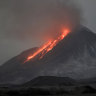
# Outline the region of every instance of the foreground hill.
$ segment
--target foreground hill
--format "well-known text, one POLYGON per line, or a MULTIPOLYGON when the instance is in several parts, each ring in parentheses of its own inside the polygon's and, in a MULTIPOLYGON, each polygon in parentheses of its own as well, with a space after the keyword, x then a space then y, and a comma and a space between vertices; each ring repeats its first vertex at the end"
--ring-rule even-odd
POLYGON ((64 85, 68 86, 69 85, 70 86, 76 84, 76 81, 70 78, 66 77, 62 77, 48 76, 40 76, 24 84, 25 87, 30 87, 35 86, 39 87, 40 86, 55 86, 64 85))
POLYGON ((77 82, 74 80, 70 78, 66 77, 62 77, 48 76, 40 76, 32 80, 21 85, 6 85, 6 86, 4 85, 0 86, 0 96, 36 96, 34 95, 38 96, 41 95, 39 96, 46 95, 51 96, 53 95, 58 96, 56 95, 63 96, 96 96, 96 86, 95 88, 92 86, 90 85, 92 84, 96 85, 95 81, 94 83, 92 82, 93 83, 88 83, 88 81, 91 81, 87 79, 86 84, 84 84, 81 82, 77 82))

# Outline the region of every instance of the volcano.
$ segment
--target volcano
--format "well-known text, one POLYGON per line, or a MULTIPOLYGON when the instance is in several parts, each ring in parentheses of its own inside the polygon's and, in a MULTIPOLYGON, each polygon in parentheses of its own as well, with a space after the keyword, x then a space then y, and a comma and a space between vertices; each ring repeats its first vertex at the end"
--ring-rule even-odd
POLYGON ((66 77, 70 77, 76 79, 83 79, 92 78, 96 76, 96 34, 92 32, 87 28, 83 26, 80 26, 73 31, 75 32, 72 32, 69 34, 54 47, 50 52, 46 53, 44 57, 42 59, 38 59, 39 56, 37 56, 33 59, 25 63, 24 62, 29 55, 35 52, 38 48, 38 47, 33 48, 26 51, 8 61, 0 67, 0 83, 5 84, 13 83, 15 84, 19 84, 24 83, 33 79, 39 76, 51 76, 66 77))

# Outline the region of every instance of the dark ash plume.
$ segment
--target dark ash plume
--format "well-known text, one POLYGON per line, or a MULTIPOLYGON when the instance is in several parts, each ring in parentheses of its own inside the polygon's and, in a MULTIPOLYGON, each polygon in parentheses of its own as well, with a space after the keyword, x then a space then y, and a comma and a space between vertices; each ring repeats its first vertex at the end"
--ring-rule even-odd
POLYGON ((2 19, 6 20, 6 25, 5 23, 1 26, 5 29, 2 34, 7 34, 7 37, 12 37, 12 38, 16 37, 17 39, 32 38, 40 38, 48 36, 58 35, 58 31, 60 31, 61 27, 69 27, 73 29, 75 27, 79 24, 80 24, 81 18, 81 14, 79 8, 78 9, 75 3, 74 5, 74 2, 70 0, 13 0, 15 1, 11 0, 7 3, 3 1, 1 3, 3 6, 1 6, 1 9, 6 11, 5 18, 2 19), (5 6, 5 5, 7 6, 3 8, 4 5, 5 6))

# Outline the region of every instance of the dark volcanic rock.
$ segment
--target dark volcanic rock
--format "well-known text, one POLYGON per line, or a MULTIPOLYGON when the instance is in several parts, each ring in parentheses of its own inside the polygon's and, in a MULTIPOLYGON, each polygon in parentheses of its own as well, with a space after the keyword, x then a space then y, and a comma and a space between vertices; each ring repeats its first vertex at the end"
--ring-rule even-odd
POLYGON ((73 32, 72 32, 67 36, 56 46, 50 52, 45 55, 43 59, 39 60, 38 57, 38 56, 34 59, 24 64, 24 61, 28 55, 32 54, 38 48, 33 48, 28 50, 13 58, 4 64, 0 67, 0 83, 23 83, 33 79, 34 78, 40 76, 56 76, 69 77, 77 79, 90 78, 96 76, 96 34, 92 32, 88 29, 85 27, 81 26, 78 28, 73 32))
POLYGON ((69 86, 67 85, 71 86, 76 84, 76 81, 70 78, 66 77, 62 77, 48 76, 40 76, 24 84, 25 87, 29 87, 38 86, 42 87, 43 86, 69 86))

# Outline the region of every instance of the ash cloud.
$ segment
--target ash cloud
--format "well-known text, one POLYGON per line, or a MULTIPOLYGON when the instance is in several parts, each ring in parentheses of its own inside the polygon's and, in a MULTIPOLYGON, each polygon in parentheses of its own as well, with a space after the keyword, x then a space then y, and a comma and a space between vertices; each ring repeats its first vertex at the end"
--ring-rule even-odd
POLYGON ((73 1, 69 0, 13 0, 5 1, 2 0, 1 7, 1 17, 3 24, 2 23, 1 28, 4 36, 4 33, 7 37, 11 38, 20 39, 33 38, 35 37, 36 39, 41 37, 42 38, 43 34, 45 38, 46 33, 48 37, 51 33, 51 36, 56 34, 56 32, 59 31, 62 26, 73 27, 80 23, 81 19, 80 12, 78 8, 77 8, 75 4, 73 4, 73 1))

